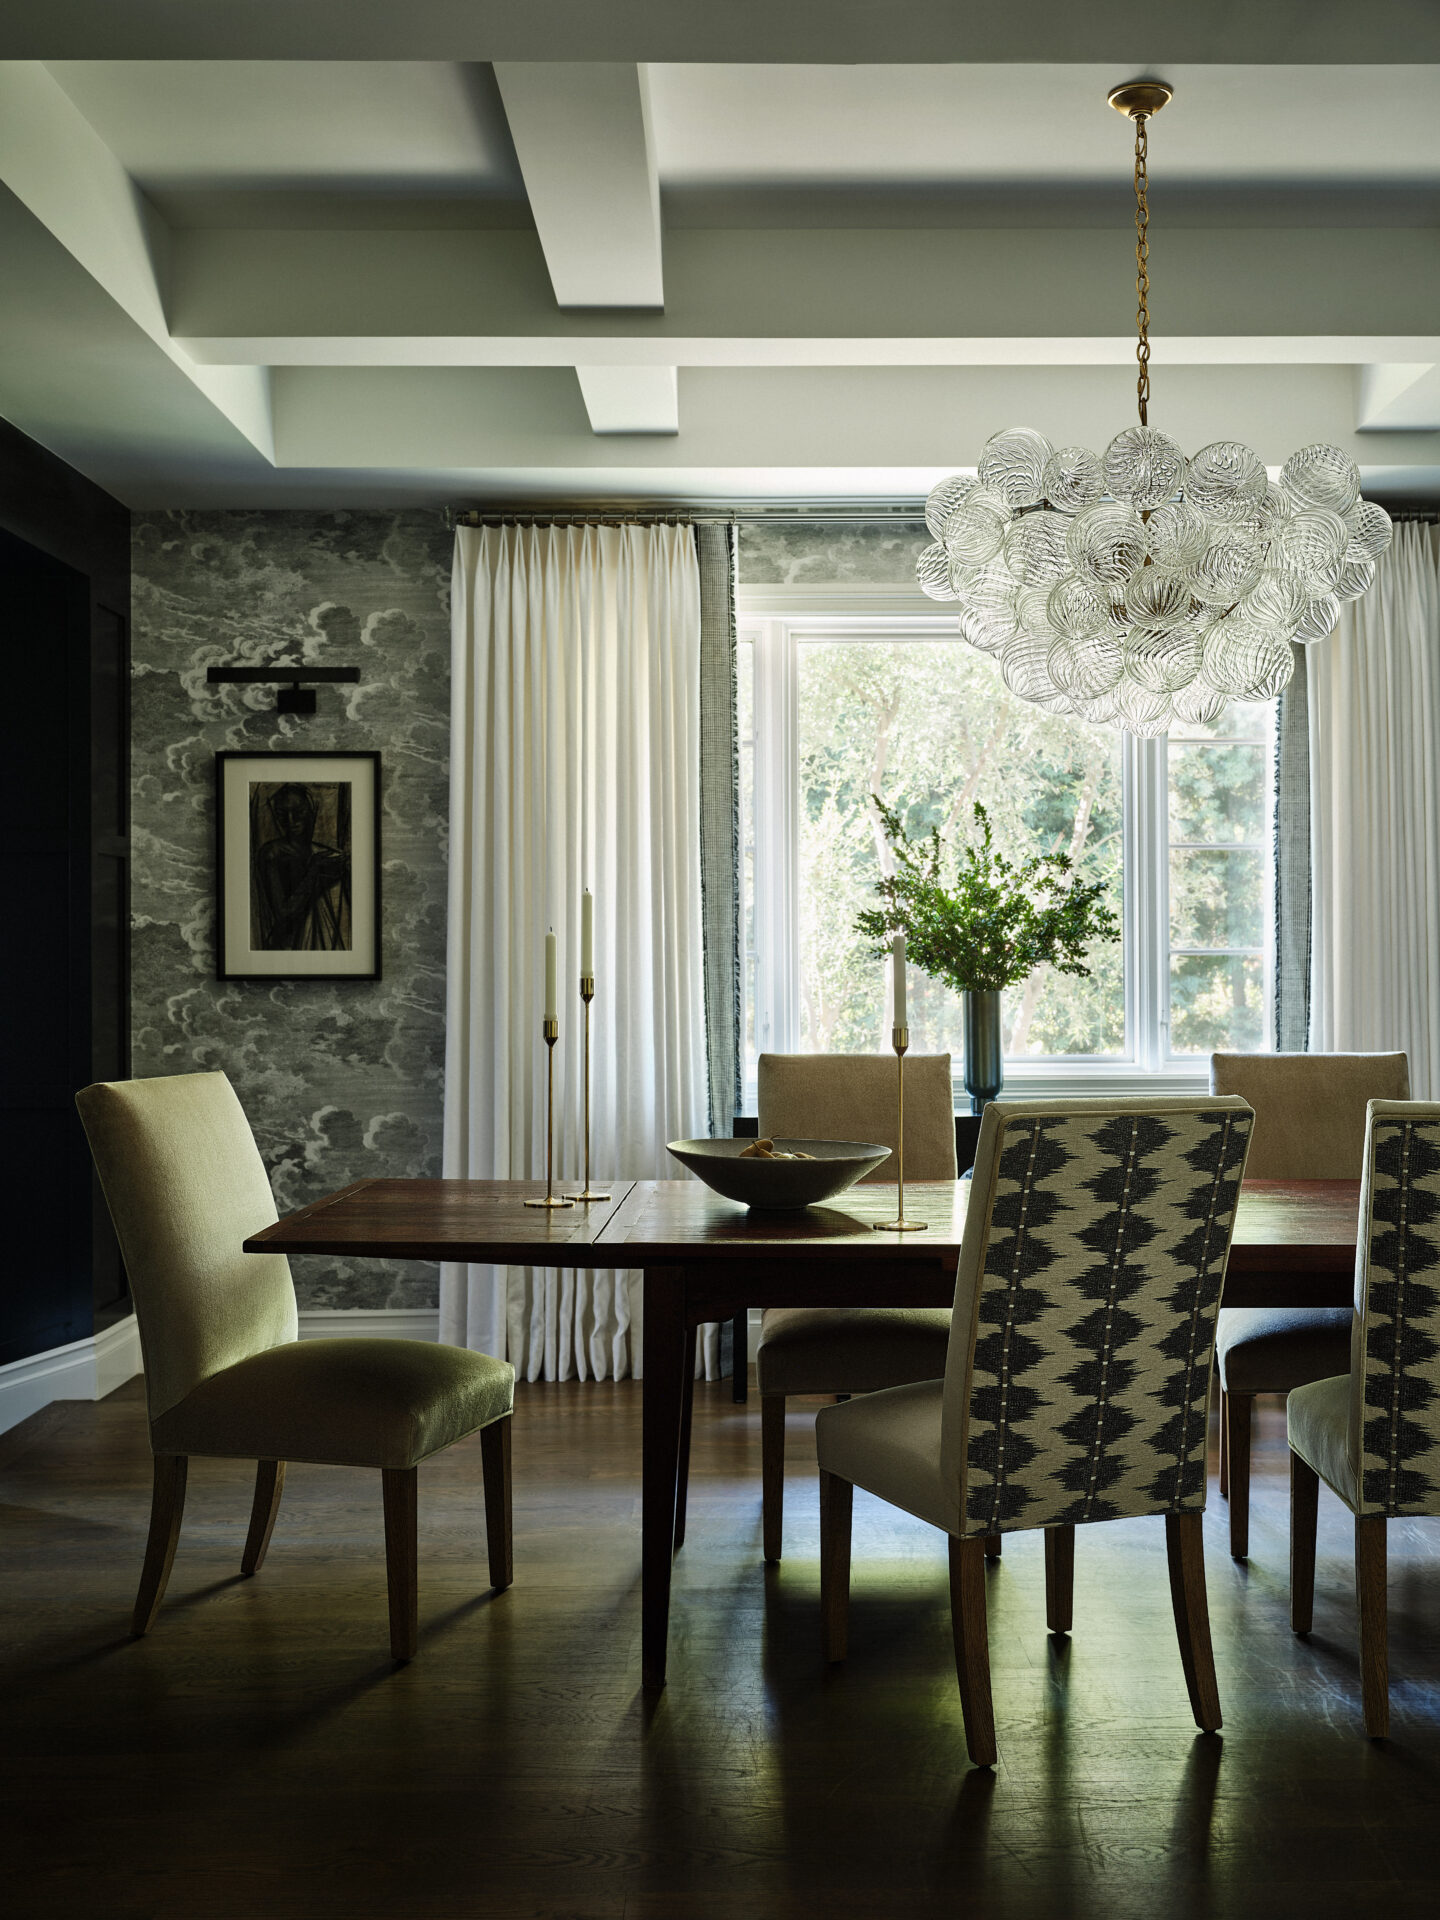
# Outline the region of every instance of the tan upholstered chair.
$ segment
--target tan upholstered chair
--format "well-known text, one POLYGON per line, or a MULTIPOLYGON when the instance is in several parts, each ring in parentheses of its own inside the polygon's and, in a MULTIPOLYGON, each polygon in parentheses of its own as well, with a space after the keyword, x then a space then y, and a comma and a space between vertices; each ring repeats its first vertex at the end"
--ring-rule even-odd
MULTIPOLYGON (((1364 1151, 1366 1106, 1373 1099, 1409 1099, 1408 1064, 1405 1054, 1229 1054, 1212 1055, 1211 1091, 1244 1097, 1256 1113, 1255 1140, 1246 1175, 1252 1179, 1358 1179, 1364 1151)), ((1348 1365, 1352 1314, 1346 1309, 1226 1309, 1220 1315, 1217 1346, 1221 1387, 1220 1492, 1229 1502, 1230 1551, 1237 1559, 1248 1556, 1250 1453, 1253 1403, 1257 1393, 1287 1394, 1299 1385, 1343 1372, 1348 1365)))
POLYGON ((821 1511, 821 1596, 826 1655, 832 1662, 846 1656, 852 1489, 859 1485, 949 1534, 952 1621, 967 1747, 977 1766, 995 1762, 983 1561, 987 1534, 1045 1529, 1047 1620, 1052 1633, 1071 1628, 1075 1525, 1144 1515, 1164 1515, 1175 1621, 1192 1711, 1202 1730, 1221 1726, 1208 1624, 1202 1534, 1214 1328, 1253 1116, 1238 1098, 992 1104, 983 1118, 961 1253, 945 1377, 823 1407, 817 1421, 821 1511))
POLYGON ((480 1429, 491 1586, 501 1590, 511 1579, 509 1417, 513 1401, 514 1368, 487 1356, 431 1342, 350 1338, 298 1342, 296 1298, 285 1257, 242 1253, 243 1240, 277 1218, 269 1182, 240 1103, 223 1073, 92 1085, 76 1097, 128 1271, 141 1336, 154 1464, 154 1490, 148 1546, 131 1628, 138 1637, 149 1629, 163 1597, 180 1531, 189 1455, 256 1458, 257 1482, 241 1571, 256 1573, 264 1559, 280 1500, 287 1460, 377 1468, 382 1474, 392 1653, 400 1660, 412 1658, 417 1640, 417 1463, 438 1450, 480 1429))
MULTIPOLYGON (((762 1522, 764 1558, 773 1562, 781 1558, 786 1400, 792 1394, 855 1394, 937 1377, 944 1371, 950 1316, 947 1309, 837 1308, 771 1308, 764 1313, 757 1355, 757 1379, 762 1421, 762 1522)), ((759 1132, 770 1137, 865 1140, 897 1148, 897 1069, 894 1055, 764 1055, 758 1062, 759 1132)), ((907 1183, 957 1179, 951 1057, 947 1055, 907 1057, 905 1069, 905 1174, 907 1183)), ((893 1156, 868 1177, 883 1182, 897 1177, 893 1156)))
POLYGON ((1315 1570, 1318 1481, 1322 1478, 1354 1514, 1363 1719, 1372 1739, 1389 1733, 1386 1548, 1389 1517, 1440 1515, 1440 1104, 1377 1101, 1370 1104, 1365 1146, 1352 1351, 1344 1373, 1293 1388, 1287 1406, 1292 1482, 1291 1524, 1292 1626, 1299 1635, 1311 1629, 1315 1570))

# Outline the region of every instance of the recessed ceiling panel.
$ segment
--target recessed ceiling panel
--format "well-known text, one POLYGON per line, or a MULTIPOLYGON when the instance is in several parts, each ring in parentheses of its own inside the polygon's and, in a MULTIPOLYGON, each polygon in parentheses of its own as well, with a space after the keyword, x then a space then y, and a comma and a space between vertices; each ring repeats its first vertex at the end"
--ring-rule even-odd
POLYGON ((143 190, 157 194, 274 191, 484 195, 519 198, 524 194, 490 66, 432 62, 166 61, 61 61, 49 70, 143 190))

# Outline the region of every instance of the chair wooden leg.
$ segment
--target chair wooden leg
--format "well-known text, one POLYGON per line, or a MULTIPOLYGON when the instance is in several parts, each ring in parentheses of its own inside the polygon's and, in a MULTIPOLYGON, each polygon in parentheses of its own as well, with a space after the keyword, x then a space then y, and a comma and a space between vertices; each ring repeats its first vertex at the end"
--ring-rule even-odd
POLYGON ((259 1570, 265 1559, 281 1501, 285 1478, 286 1462, 278 1460, 261 1460, 258 1465, 250 1522, 242 1557, 242 1575, 251 1576, 259 1570))
POLYGON ((785 1462, 785 1432, 786 1398, 782 1394, 761 1395, 762 1459, 762 1521, 763 1555, 766 1562, 777 1562, 781 1559, 785 1462))
POLYGON ((823 1470, 819 1474, 820 1511, 821 1605, 825 1660, 833 1663, 843 1661, 847 1653, 853 1484, 823 1470))
POLYGON ((1221 1498, 1228 1498, 1229 1490, 1228 1402, 1228 1396, 1222 1389, 1219 1398, 1219 1443, 1218 1490, 1221 1498))
POLYGON ((1200 1512, 1166 1513, 1165 1522, 1171 1595, 1179 1647, 1192 1710, 1197 1725, 1205 1732, 1217 1731, 1222 1723, 1209 1625, 1203 1551, 1203 1516, 1200 1512))
POLYGON ((505 1590, 512 1583, 513 1573, 511 1442, 512 1418, 507 1415, 482 1430, 480 1439, 490 1586, 497 1592, 505 1590))
POLYGON ((1254 1395, 1231 1392, 1225 1396, 1227 1407, 1227 1478, 1229 1509, 1230 1553, 1235 1559, 1248 1558, 1251 1429, 1254 1395))
POLYGON ((736 1404, 745 1404, 748 1399, 748 1339, 749 1317, 748 1309, 742 1309, 732 1318, 732 1401, 736 1404))
POLYGON ((989 1561, 998 1561, 1002 1555, 1002 1544, 1003 1536, 999 1533, 984 1535, 984 1558, 989 1561))
POLYGON ((413 1659, 418 1645, 418 1470, 414 1469, 382 1469, 382 1478, 389 1609, 391 1654, 395 1660, 403 1662, 413 1659))
POLYGON ((189 1458, 179 1455, 154 1455, 151 1517, 143 1570, 132 1617, 131 1635, 137 1638, 146 1635, 160 1606, 172 1566, 181 1527, 189 1458))
POLYGON ((1073 1598, 1075 1526, 1067 1523, 1045 1527, 1044 1542, 1047 1627, 1052 1634, 1067 1634, 1071 1630, 1073 1615, 1073 1598))
POLYGON ((1355 1517, 1356 1581, 1359 1616, 1362 1696, 1366 1733, 1371 1739, 1386 1738, 1389 1728, 1387 1590, 1387 1521, 1383 1515, 1355 1517))
POLYGON ((997 1759, 989 1662, 983 1536, 961 1540, 949 1538, 949 1566, 953 1640, 967 1748, 972 1762, 978 1767, 993 1767, 997 1759))
POLYGON ((684 1353, 684 1380, 682 1392, 676 1499, 673 1547, 677 1552, 685 1539, 688 1498, 688 1489, 695 1382, 698 1328, 690 1328, 686 1335, 684 1353))
POLYGON ((1308 1634, 1312 1629, 1318 1514, 1318 1475, 1293 1449, 1290 1454, 1291 1532, 1291 1600, 1292 1630, 1299 1635, 1308 1634))

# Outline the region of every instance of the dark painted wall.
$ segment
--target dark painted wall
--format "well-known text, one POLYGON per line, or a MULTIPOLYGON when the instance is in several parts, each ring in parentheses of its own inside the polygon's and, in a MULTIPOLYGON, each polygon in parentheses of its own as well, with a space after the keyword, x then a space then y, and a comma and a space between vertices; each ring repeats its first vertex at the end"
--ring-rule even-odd
POLYGON ((5 697, 0 714, 0 1002, 5 1011, 5 1039, 0 1048, 0 1192, 6 1224, 5 1279, 0 1288, 0 1365, 85 1337, 124 1308, 124 1278, 72 1103, 75 1090, 93 1079, 122 1077, 128 1070, 128 709, 129 513, 122 505, 10 426, 0 421, 0 600, 6 623, 5 697))

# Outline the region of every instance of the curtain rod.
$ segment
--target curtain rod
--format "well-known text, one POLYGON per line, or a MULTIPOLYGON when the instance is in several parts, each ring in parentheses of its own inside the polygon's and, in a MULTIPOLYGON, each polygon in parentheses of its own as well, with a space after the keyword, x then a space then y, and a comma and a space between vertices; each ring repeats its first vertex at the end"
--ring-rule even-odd
POLYGON ((643 507, 635 508, 585 508, 451 509, 448 516, 452 526, 548 525, 616 525, 639 524, 698 525, 765 524, 775 526, 796 526, 809 524, 923 526, 925 505, 919 500, 912 505, 863 507, 802 506, 781 508, 746 506, 706 508, 643 507))

